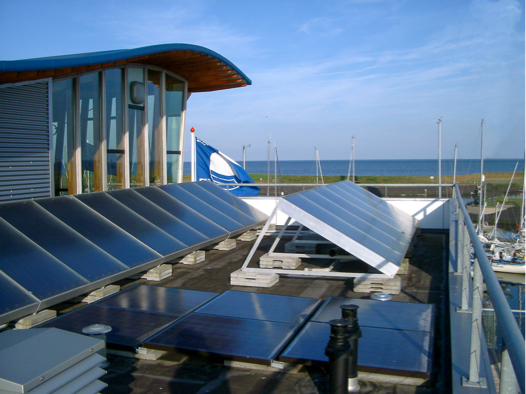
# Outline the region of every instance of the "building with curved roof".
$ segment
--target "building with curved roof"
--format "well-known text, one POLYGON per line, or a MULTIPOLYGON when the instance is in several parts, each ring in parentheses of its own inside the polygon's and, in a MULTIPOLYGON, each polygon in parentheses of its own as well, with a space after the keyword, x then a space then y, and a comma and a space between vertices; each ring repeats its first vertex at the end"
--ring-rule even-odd
POLYGON ((251 80, 233 63, 212 50, 200 46, 185 44, 162 44, 139 48, 0 62, 0 201, 9 201, 173 183, 182 181, 184 137, 186 102, 190 94, 242 87, 251 84, 251 80))

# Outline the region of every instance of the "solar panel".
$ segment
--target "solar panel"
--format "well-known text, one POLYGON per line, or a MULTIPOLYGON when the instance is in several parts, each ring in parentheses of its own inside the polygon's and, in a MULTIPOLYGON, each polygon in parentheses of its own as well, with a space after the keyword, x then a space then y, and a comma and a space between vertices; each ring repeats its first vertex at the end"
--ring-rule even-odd
POLYGON ((431 304, 421 304, 391 301, 389 302, 383 302, 367 299, 352 299, 340 297, 329 297, 309 321, 328 322, 333 319, 340 319, 342 316, 340 305, 353 304, 359 306, 358 315, 359 325, 363 327, 367 326, 371 327, 401 330, 421 331, 430 332, 433 330, 434 312, 434 306, 431 304))
POLYGON ((224 356, 239 357, 261 360, 271 360, 276 358, 282 348, 290 339, 294 333, 297 326, 293 324, 265 321, 195 313, 191 313, 146 342, 144 346, 183 349, 211 353, 224 356))
POLYGON ((293 219, 387 275, 393 277, 398 270, 408 248, 413 234, 416 228, 416 220, 370 193, 365 194, 362 188, 348 181, 344 181, 321 188, 312 189, 287 196, 278 201, 278 209, 293 219), (361 201, 367 205, 355 204, 355 201, 361 201))
POLYGON ((134 267, 154 260, 162 256, 146 246, 117 226, 101 216, 72 196, 65 196, 57 198, 37 200, 35 202, 87 239, 129 267, 134 267))
POLYGON ((105 193, 91 193, 89 194, 75 195, 76 198, 142 242, 162 255, 167 255, 184 249, 186 246, 159 228, 110 196, 105 193))
MULTIPOLYGON (((209 182, 197 182, 195 183, 184 183, 180 184, 181 188, 188 191, 193 195, 224 213, 244 226, 250 226, 254 224, 255 218, 244 213, 238 208, 227 202, 219 196, 226 194, 224 193, 231 194, 220 187, 209 182), (212 184, 207 186, 211 189, 207 189, 203 184, 212 184)), ((264 221, 267 218, 263 218, 264 221)))
POLYGON ((126 266, 87 240, 34 202, 22 202, 10 204, 0 204, 0 216, 18 230, 49 253, 90 282, 116 273, 125 270, 126 266))
POLYGON ((167 185, 159 186, 159 188, 199 213, 205 216, 217 224, 229 231, 229 232, 238 230, 242 225, 242 224, 213 206, 196 197, 190 192, 184 189, 178 184, 167 185))
POLYGON ((38 304, 38 300, 19 285, 0 271, 0 315, 6 314, 14 311, 23 309, 27 311, 26 313, 29 314, 33 312, 36 312, 38 304))
MULTIPOLYGON (((360 370, 369 370, 388 369, 392 371, 400 371, 426 374, 430 374, 432 356, 431 351, 432 347, 431 340, 432 336, 430 332, 396 330, 367 327, 362 327, 362 336, 359 340, 358 365, 360 370)), ((325 352, 331 330, 329 323, 309 322, 280 355, 280 360, 287 361, 308 361, 329 362, 325 352)))
MULTIPOLYGON (((42 300, 89 283, 86 279, 79 275, 4 221, 0 218, 0 270, 26 290, 42 300)), ((10 295, 2 300, 7 304, 11 303, 10 295)), ((17 291, 13 292, 13 297, 16 297, 17 291)), ((12 304, 13 310, 17 303, 12 304)))
POLYGON ((182 221, 156 205, 143 196, 131 189, 125 189, 111 192, 108 192, 108 194, 152 223, 166 232, 186 246, 196 245, 209 240, 209 238, 182 221))
POLYGON ((250 319, 297 324, 301 324, 305 321, 321 302, 320 300, 300 297, 294 297, 266 294, 253 293, 236 291, 228 291, 223 293, 213 300, 200 308, 195 312, 203 314, 209 314, 250 319))
POLYGON ((229 204, 236 209, 241 211, 257 222, 263 222, 267 220, 267 216, 241 199, 236 197, 231 193, 214 184, 213 182, 198 182, 197 185, 202 188, 212 193, 217 197, 229 204))
MULTIPOLYGON (((5 313, 0 312, 0 324, 24 315, 36 299, 38 310, 132 275, 206 246, 214 244, 262 223, 260 214, 251 217, 235 206, 234 201, 230 204, 200 186, 189 186, 190 192, 179 185, 169 185, 166 190, 155 187, 134 190, 130 189, 74 195, 31 201, 25 201, 0 204, 0 270, 6 275, 0 281, 6 281, 6 286, 13 295, 2 300, 1 306, 5 313), (229 216, 243 218, 240 223, 229 216), (194 191, 206 200, 193 196, 194 191), (176 197, 180 195, 186 201, 180 201, 176 197), (32 295, 28 298, 24 296, 24 292, 32 295), (218 204, 218 208, 209 204, 218 204)), ((220 187, 214 193, 225 193, 220 187)), ((245 203, 237 203, 246 211, 245 203)), ((177 306, 172 304, 166 311, 177 306)))
POLYGON ((134 310, 93 305, 88 305, 38 326, 39 328, 48 327, 53 327, 76 333, 82 333, 82 329, 87 326, 94 324, 104 324, 112 327, 112 331, 107 334, 107 342, 111 344, 132 347, 139 346, 144 340, 175 321, 178 317, 169 315, 153 313, 144 311, 134 310))
POLYGON ((96 303, 97 306, 107 306, 146 311, 170 315, 178 317, 183 316, 206 302, 217 296, 217 293, 171 288, 166 288, 154 286, 138 285, 101 300, 96 303))
POLYGON ((134 189, 134 190, 172 215, 193 228, 211 239, 228 234, 228 231, 212 221, 208 218, 195 211, 157 187, 147 187, 143 188, 134 189))

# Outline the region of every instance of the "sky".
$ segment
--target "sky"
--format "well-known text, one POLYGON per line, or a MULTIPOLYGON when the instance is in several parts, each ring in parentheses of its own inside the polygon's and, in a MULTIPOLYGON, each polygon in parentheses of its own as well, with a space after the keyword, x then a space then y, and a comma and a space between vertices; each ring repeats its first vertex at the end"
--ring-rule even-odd
POLYGON ((481 150, 481 123, 484 119, 484 158, 525 158, 525 17, 524 0, 229 0, 83 1, 0 0, 0 60, 12 60, 137 47, 167 43, 187 43, 206 47, 224 56, 241 69, 253 81, 251 86, 221 91, 193 94, 188 101, 185 132, 185 161, 190 159, 189 128, 194 127, 199 138, 240 162, 245 145, 247 160, 267 160, 268 141, 281 160, 314 160, 316 148, 321 160, 349 160, 354 136, 356 160, 375 159, 438 159, 439 129, 437 122, 441 119, 442 159, 453 158, 456 144, 459 159, 479 159, 481 150))

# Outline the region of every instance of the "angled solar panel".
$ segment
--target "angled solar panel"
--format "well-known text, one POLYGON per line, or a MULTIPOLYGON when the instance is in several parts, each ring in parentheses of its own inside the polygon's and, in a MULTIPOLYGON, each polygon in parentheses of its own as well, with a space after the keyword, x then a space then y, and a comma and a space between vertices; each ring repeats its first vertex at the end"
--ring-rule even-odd
POLYGON ((416 227, 416 219, 392 206, 387 202, 365 191, 360 187, 348 181, 338 183, 297 193, 284 197, 278 201, 278 209, 298 222, 392 278, 397 272, 408 248, 416 227))
POLYGON ((92 193, 90 194, 75 195, 75 197, 101 215, 158 253, 164 256, 184 249, 188 247, 152 223, 118 201, 106 193, 92 193))
POLYGON ((40 247, 79 275, 79 277, 91 282, 117 273, 126 270, 128 267, 102 250, 59 220, 33 201, 8 204, 0 204, 0 217, 40 247))
POLYGON ((234 233, 242 232, 262 224, 267 219, 262 213, 248 214, 243 202, 237 203, 242 209, 236 207, 235 199, 229 204, 222 198, 215 197, 214 193, 228 193, 220 188, 202 188, 198 186, 183 186, 177 184, 168 186, 167 191, 157 187, 120 190, 0 204, 0 324, 26 315, 81 294, 87 293, 108 284, 226 239, 234 233), (178 200, 179 195, 186 201, 178 200))
POLYGON ((167 212, 206 236, 210 239, 218 237, 222 237, 229 233, 227 230, 203 215, 199 213, 176 199, 158 187, 150 187, 144 188, 135 189, 135 191, 145 197, 150 201, 166 211, 167 212))
POLYGON ((122 229, 94 211, 90 208, 72 196, 65 196, 57 198, 34 201, 81 235, 115 258, 129 267, 135 267, 162 257, 161 255, 138 240, 122 229))

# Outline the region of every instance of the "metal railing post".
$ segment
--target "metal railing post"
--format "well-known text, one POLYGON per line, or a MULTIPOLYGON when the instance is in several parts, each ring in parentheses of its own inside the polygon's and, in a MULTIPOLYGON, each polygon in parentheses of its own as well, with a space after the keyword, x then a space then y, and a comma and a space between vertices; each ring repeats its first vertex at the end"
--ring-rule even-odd
POLYGON ((486 378, 480 377, 480 371, 482 366, 481 349, 481 341, 483 337, 481 334, 482 330, 482 305, 483 277, 477 257, 474 264, 473 282, 472 313, 471 338, 469 372, 469 379, 463 378, 463 386, 472 387, 487 388, 486 378))
POLYGON ((503 345, 502 353, 501 366, 500 381, 499 390, 499 394, 515 394, 519 393, 519 387, 509 355, 507 348, 503 345))
POLYGON ((466 312, 470 312, 469 303, 470 275, 471 271, 470 249, 469 236, 466 231, 465 222, 463 217, 461 222, 463 226, 461 231, 462 237, 461 252, 462 258, 462 285, 461 308, 457 311, 466 312))

